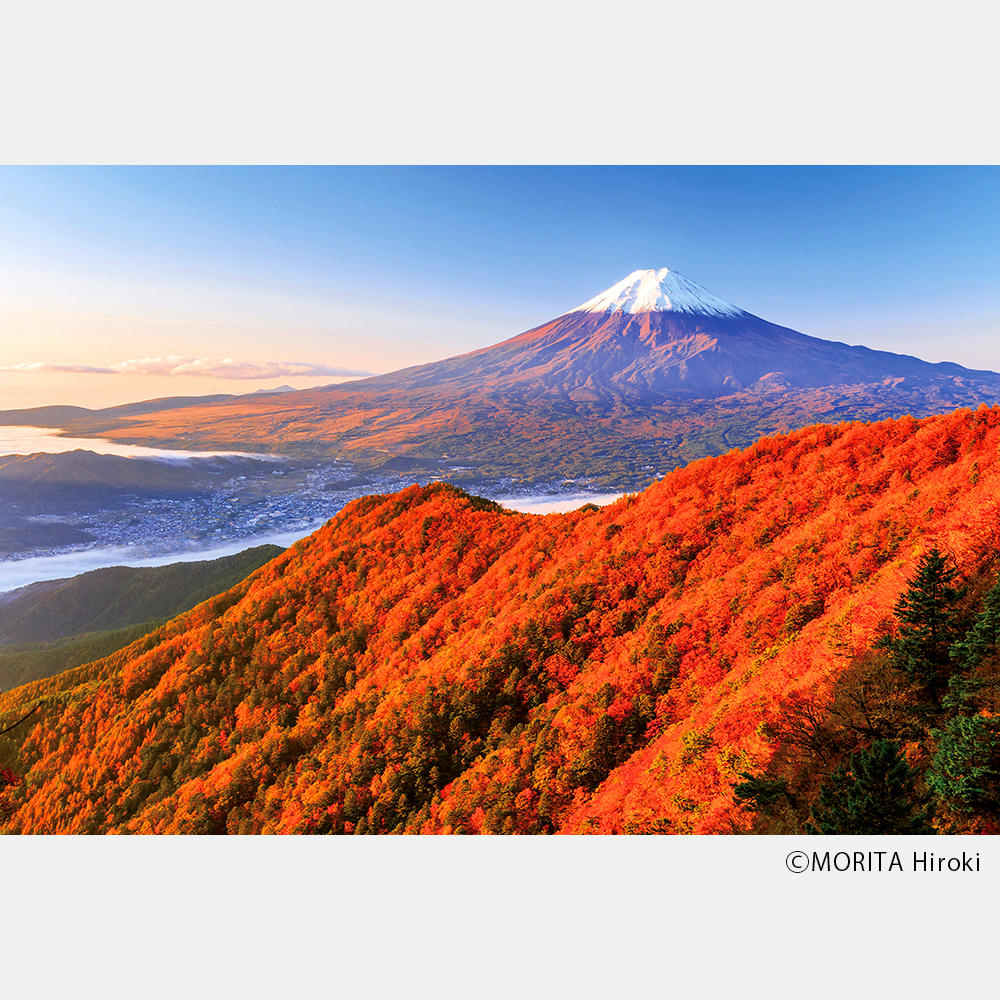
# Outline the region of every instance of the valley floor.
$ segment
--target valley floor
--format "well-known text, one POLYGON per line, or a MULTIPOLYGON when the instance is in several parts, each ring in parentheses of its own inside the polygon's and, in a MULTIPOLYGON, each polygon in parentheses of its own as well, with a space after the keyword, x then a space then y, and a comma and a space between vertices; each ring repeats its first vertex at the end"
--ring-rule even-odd
MULTIPOLYGON (((61 578, 108 565, 155 566, 179 560, 211 559, 255 545, 274 544, 286 546, 306 536, 354 500, 366 495, 394 492, 415 479, 469 478, 469 471, 361 473, 348 463, 288 460, 263 462, 229 457, 223 469, 210 459, 185 459, 181 481, 165 487, 142 489, 114 479, 106 473, 99 486, 78 487, 97 453, 77 452, 74 467, 60 479, 50 473, 35 486, 4 477, 0 467, 0 498, 5 502, 0 518, 0 593, 41 580, 61 578)), ((558 481, 528 484, 505 479, 477 483, 476 491, 514 509, 545 513, 591 502, 606 503, 620 494, 588 492, 586 483, 558 481)), ((156 449, 146 448, 142 454, 147 460, 156 449)))

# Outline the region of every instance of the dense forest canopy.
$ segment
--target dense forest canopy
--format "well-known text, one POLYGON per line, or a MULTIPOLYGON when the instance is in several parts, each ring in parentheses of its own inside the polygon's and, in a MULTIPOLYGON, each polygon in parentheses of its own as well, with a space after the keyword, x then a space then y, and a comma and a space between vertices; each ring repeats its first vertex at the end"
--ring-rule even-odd
POLYGON ((839 830, 872 814, 872 803, 910 802, 893 820, 898 829, 993 830, 996 792, 993 762, 997 530, 1000 511, 1000 409, 983 407, 938 417, 814 426, 687 466, 609 507, 541 517, 513 513, 442 483, 362 499, 240 584, 104 660, 10 691, 0 699, 0 728, 34 709, 37 713, 4 741, 12 781, 4 795, 5 829, 14 832, 698 832, 839 830), (878 717, 866 730, 858 721, 866 711, 878 717))

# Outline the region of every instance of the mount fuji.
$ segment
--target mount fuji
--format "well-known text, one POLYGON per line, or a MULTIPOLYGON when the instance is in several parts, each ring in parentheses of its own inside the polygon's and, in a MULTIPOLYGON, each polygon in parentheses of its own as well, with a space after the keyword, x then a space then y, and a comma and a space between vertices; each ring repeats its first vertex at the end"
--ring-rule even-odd
MULTIPOLYGON (((348 459, 362 471, 387 466, 471 481, 507 479, 534 482, 573 479, 630 488, 687 461, 749 444, 761 436, 822 422, 944 413, 960 407, 1000 403, 1000 375, 812 337, 753 315, 672 269, 635 270, 603 292, 547 322, 503 342, 448 359, 335 386, 288 392, 190 400, 158 400, 99 411, 76 411, 60 422, 71 433, 160 446, 281 452, 302 457, 348 459)), ((43 410, 0 413, 0 423, 46 423, 51 417, 43 410)))
POLYGON ((583 401, 605 398, 631 398, 653 404, 680 397, 719 397, 741 392, 780 392, 793 388, 835 387, 904 379, 958 379, 980 381, 1000 388, 1000 374, 965 369, 953 363, 931 364, 917 358, 819 339, 774 324, 733 305, 672 269, 636 270, 603 292, 553 320, 502 343, 447 360, 369 380, 368 385, 467 391, 531 389, 583 401))

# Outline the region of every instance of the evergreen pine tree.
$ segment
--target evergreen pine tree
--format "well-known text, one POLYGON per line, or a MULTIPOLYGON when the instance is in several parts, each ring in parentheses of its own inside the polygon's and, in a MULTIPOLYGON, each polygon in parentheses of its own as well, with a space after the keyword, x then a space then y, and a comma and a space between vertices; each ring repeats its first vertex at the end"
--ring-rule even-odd
POLYGON ((789 789, 787 779, 770 779, 763 777, 755 777, 744 771, 741 776, 744 780, 735 784, 733 788, 735 802, 747 802, 755 811, 766 812, 785 799, 794 805, 795 797, 789 789))
POLYGON ((982 608, 966 635, 955 643, 952 650, 953 658, 957 665, 963 669, 972 669, 988 656, 996 653, 1000 645, 1000 580, 984 597, 982 608))
POLYGON ((996 659, 1000 649, 1000 580, 985 596, 981 610, 965 635, 952 646, 951 655, 955 670, 948 683, 948 692, 943 701, 944 708, 973 713, 981 702, 984 692, 991 692, 994 699, 1000 683, 1000 676, 995 668, 984 671, 980 669, 988 659, 996 659))
POLYGON ((1000 809, 1000 718, 989 715, 957 716, 949 720, 942 732, 934 734, 938 737, 938 746, 927 776, 927 783, 935 795, 957 811, 996 814, 1000 809))
POLYGON ((878 739, 869 749, 852 754, 847 762, 834 770, 821 787, 818 798, 812 809, 813 822, 806 828, 813 832, 824 834, 918 834, 933 833, 923 799, 917 793, 914 771, 909 767, 897 743, 878 739))
POLYGON ((951 648, 960 633, 955 606, 962 592, 952 585, 957 571, 936 548, 923 556, 908 589, 898 600, 894 612, 900 624, 899 635, 886 641, 895 665, 912 676, 927 689, 934 703, 938 704, 949 673, 951 648))

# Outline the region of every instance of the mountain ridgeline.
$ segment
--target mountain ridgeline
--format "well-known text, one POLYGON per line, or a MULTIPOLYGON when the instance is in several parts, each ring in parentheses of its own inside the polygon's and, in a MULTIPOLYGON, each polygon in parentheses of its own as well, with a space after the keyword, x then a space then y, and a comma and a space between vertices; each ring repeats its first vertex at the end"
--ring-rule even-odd
POLYGON ((995 592, 1000 514, 1000 409, 983 407, 930 418, 814 426, 688 465, 611 506, 540 517, 515 513, 442 483, 356 500, 318 532, 268 563, 243 582, 107 658, 8 692, 0 698, 0 729, 29 716, 7 739, 15 782, 3 793, 4 829, 10 832, 707 833, 851 829, 876 783, 894 830, 981 832, 997 829, 1000 738, 993 723, 1000 637, 1000 592, 995 592), (931 641, 922 630, 927 574, 939 573, 933 612, 948 628, 931 641))
MULTIPOLYGON (((464 481, 585 479, 596 485, 634 488, 689 460, 747 446, 759 437, 819 422, 930 414, 1000 402, 1000 375, 814 338, 767 321, 729 303, 669 268, 633 272, 613 287, 557 318, 499 344, 445 360, 340 385, 276 394, 154 401, 99 411, 67 411, 60 424, 73 433, 162 446, 273 451, 295 456, 349 459, 364 471, 394 458, 459 466, 464 481)), ((0 415, 0 421, 30 424, 53 420, 49 410, 0 415)))

